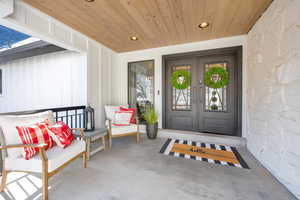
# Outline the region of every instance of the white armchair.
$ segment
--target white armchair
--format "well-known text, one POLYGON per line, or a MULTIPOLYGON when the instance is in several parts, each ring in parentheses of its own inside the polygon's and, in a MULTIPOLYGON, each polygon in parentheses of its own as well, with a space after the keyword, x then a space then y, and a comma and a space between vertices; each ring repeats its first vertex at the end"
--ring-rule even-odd
MULTIPOLYGON (((106 106, 105 107, 106 121, 106 125, 108 129, 108 140, 109 148, 111 148, 112 144, 112 139, 115 138, 129 136, 135 136, 136 142, 138 143, 140 139, 140 135, 139 128, 138 119, 136 119, 136 124, 131 124, 127 126, 116 126, 112 124, 112 120, 113 122, 115 112, 119 110, 120 106, 108 105, 106 106)), ((121 106, 122 107, 128 107, 126 106, 121 106)))
MULTIPOLYGON (((45 144, 41 144, 23 145, 16 131, 16 125, 37 123, 45 120, 46 119, 55 121, 51 111, 47 111, 45 112, 28 115, 0 115, 0 138, 1 144, 0 149, 2 152, 3 167, 1 184, 0 188, 0 192, 3 191, 6 185, 7 174, 10 172, 22 172, 41 173, 43 182, 43 200, 48 200, 48 179, 54 175, 75 159, 83 156, 83 166, 85 169, 87 164, 86 143, 82 140, 74 140, 70 146, 64 149, 58 146, 55 146, 45 152, 45 144), (28 160, 25 159, 22 155, 22 147, 35 147, 39 148, 39 154, 28 160)), ((81 132, 81 139, 84 135, 84 129, 73 129, 81 132)))

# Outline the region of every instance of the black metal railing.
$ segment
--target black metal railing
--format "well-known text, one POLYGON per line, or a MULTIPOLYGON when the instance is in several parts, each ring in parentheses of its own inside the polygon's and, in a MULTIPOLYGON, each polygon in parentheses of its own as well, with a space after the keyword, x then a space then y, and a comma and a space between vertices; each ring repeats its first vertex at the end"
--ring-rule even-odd
POLYGON ((58 121, 62 121, 69 125, 70 128, 86 128, 85 111, 86 106, 73 106, 71 107, 65 107, 55 108, 43 109, 28 111, 15 112, 5 113, 0 113, 0 115, 20 115, 33 114, 50 110, 53 112, 55 120, 58 121))
POLYGON ((50 109, 53 111, 54 117, 56 121, 62 121, 66 123, 72 128, 86 128, 86 122, 85 110, 86 106, 75 106, 77 107, 72 107, 58 108, 50 109))

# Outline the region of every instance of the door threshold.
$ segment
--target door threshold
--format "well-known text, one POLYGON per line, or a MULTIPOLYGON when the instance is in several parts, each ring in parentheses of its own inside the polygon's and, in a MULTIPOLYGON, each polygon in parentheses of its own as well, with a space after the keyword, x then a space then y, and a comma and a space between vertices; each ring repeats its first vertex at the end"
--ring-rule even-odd
POLYGON ((159 137, 163 137, 164 138, 168 137, 169 138, 182 139, 195 141, 211 143, 217 144, 221 144, 235 146, 237 147, 242 146, 242 147, 246 146, 246 139, 241 137, 224 135, 208 133, 204 133, 191 131, 173 130, 171 129, 160 129, 159 132, 159 137))

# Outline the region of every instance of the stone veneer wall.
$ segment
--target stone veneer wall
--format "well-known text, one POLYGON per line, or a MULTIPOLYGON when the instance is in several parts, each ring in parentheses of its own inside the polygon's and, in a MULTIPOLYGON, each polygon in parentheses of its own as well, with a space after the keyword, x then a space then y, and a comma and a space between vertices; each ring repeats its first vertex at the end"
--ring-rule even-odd
POLYGON ((262 164, 267 168, 293 193, 300 199, 300 0, 275 0, 255 25, 249 33, 248 40, 247 90, 248 112, 249 110, 248 120, 247 147, 262 164))

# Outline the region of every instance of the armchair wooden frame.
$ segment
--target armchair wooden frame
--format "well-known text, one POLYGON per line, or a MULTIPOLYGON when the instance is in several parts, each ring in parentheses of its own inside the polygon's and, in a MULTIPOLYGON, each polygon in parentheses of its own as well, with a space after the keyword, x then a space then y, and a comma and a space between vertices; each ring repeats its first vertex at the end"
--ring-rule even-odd
MULTIPOLYGON (((39 156, 42 162, 42 188, 43 200, 48 200, 48 182, 51 177, 56 174, 63 169, 70 163, 78 158, 83 157, 83 167, 86 168, 87 166, 87 152, 86 150, 83 152, 70 159, 62 165, 53 171, 52 172, 48 172, 48 159, 45 150, 46 144, 15 144, 17 145, 12 145, 0 146, 0 150, 3 150, 11 148, 21 148, 28 147, 39 148, 39 156)), ((6 185, 7 176, 9 172, 20 172, 33 173, 30 171, 18 171, 6 170, 5 167, 5 160, 3 160, 2 180, 1 181, 0 192, 3 192, 6 185)), ((80 128, 71 128, 72 131, 80 131, 80 139, 83 140, 84 138, 84 129, 80 128)))
POLYGON ((135 136, 136 142, 137 143, 139 143, 140 139, 139 123, 138 118, 136 118, 137 126, 137 131, 135 132, 131 132, 122 134, 114 135, 112 133, 112 120, 108 120, 109 124, 108 125, 108 143, 110 149, 112 146, 112 139, 115 138, 130 136, 135 136))

